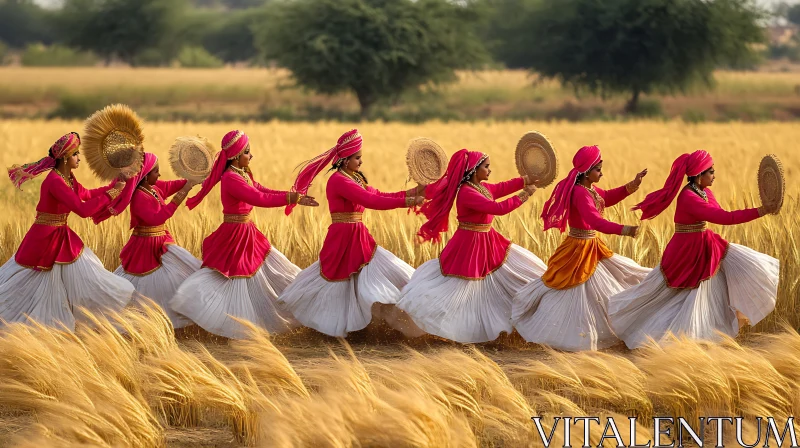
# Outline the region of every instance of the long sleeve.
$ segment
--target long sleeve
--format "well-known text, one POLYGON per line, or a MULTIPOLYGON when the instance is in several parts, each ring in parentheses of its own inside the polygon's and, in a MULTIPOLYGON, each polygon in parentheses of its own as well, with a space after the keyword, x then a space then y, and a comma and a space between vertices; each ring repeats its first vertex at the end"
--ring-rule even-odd
POLYGON ((462 206, 481 213, 498 216, 505 215, 518 208, 524 203, 518 196, 513 196, 505 200, 499 202, 487 198, 471 187, 463 187, 459 193, 459 197, 462 206))
POLYGON ((501 198, 521 190, 524 186, 524 179, 521 177, 520 177, 497 183, 483 183, 482 185, 491 193, 494 198, 501 198))
POLYGON ((624 227, 623 225, 609 221, 603 218, 599 212, 592 196, 588 191, 581 191, 576 189, 573 193, 572 199, 575 210, 586 224, 593 230, 606 234, 610 234, 621 235, 624 227))
POLYGON ((334 183, 335 193, 351 202, 358 204, 368 209, 381 210, 388 210, 406 207, 405 193, 403 192, 402 196, 392 197, 388 197, 368 191, 355 183, 341 176, 331 179, 334 183))
POLYGON ((83 218, 89 217, 96 213, 111 202, 111 198, 107 195, 97 196, 84 202, 80 198, 78 194, 67 186, 67 184, 60 180, 49 183, 48 187, 51 195, 59 202, 68 208, 72 212, 83 218))
POLYGON ((228 189, 230 195, 241 201, 254 206, 267 208, 272 207, 281 207, 287 205, 287 191, 274 191, 273 189, 271 193, 260 192, 255 186, 248 185, 243 179, 235 177, 228 179, 223 179, 223 181, 229 182, 228 189))
POLYGON ((139 222, 149 226, 154 226, 163 224, 174 215, 178 207, 177 205, 171 202, 165 205, 161 205, 158 200, 142 192, 137 191, 131 205, 131 210, 139 222))
POLYGON ((759 218, 759 214, 758 209, 754 208, 732 211, 727 211, 721 208, 709 190, 709 202, 704 201, 699 195, 693 193, 682 195, 682 205, 688 212, 693 217, 699 221, 706 221, 714 224, 727 225, 734 225, 749 222, 759 218))
POLYGON ((264 186, 253 180, 253 184, 255 188, 259 191, 263 193, 272 194, 285 194, 286 192, 287 191, 274 190, 264 186))
POLYGON ((617 204, 626 198, 630 195, 625 185, 609 190, 603 190, 595 186, 594 188, 600 196, 604 199, 606 207, 611 207, 617 204))
POLYGON ((116 180, 111 182, 109 185, 90 190, 83 187, 73 176, 72 180, 76 187, 80 200, 85 201, 98 197, 102 195, 107 191, 111 189, 116 184, 116 180))
POLYGON ((382 192, 377 189, 373 187, 367 186, 367 192, 378 195, 382 197, 389 198, 402 198, 405 200, 406 196, 406 192, 405 190, 397 192, 382 192))
POLYGON ((156 182, 156 186, 163 192, 163 198, 165 199, 173 195, 182 189, 186 185, 188 181, 184 179, 178 179, 180 180, 164 181, 160 180, 156 182))

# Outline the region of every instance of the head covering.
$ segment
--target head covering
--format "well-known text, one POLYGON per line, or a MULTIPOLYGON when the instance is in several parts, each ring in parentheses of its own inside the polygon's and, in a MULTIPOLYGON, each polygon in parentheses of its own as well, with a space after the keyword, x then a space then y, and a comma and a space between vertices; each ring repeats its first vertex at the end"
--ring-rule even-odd
MULTIPOLYGON (((351 156, 361 150, 363 141, 362 137, 357 129, 353 129, 340 136, 336 145, 331 148, 327 151, 301 164, 301 169, 290 191, 306 195, 314 178, 329 165, 340 160, 351 156)), ((296 204, 288 204, 285 209, 285 214, 289 215, 296 204)))
POLYGON ((190 198, 186 201, 187 207, 191 209, 195 208, 213 188, 220 180, 225 171, 227 165, 227 161, 232 160, 240 156, 249 144, 249 139, 244 132, 238 130, 234 130, 227 133, 223 138, 221 142, 221 151, 218 153, 210 174, 203 182, 201 189, 198 194, 190 198))
MULTIPOLYGON (((130 203, 135 192, 135 188, 126 188, 123 192, 106 207, 91 217, 96 225, 103 221, 122 212, 130 203)), ((143 163, 142 169, 132 178, 128 182, 137 185, 153 170, 158 162, 157 156, 150 153, 145 153, 143 163)), ((112 185, 116 183, 116 180, 113 180, 112 185)))
POLYGON ((550 197, 544 204, 541 216, 544 222, 544 226, 543 230, 547 230, 551 228, 558 228, 562 233, 565 231, 569 216, 570 204, 572 191, 576 184, 578 176, 589 171, 601 162, 601 153, 598 147, 594 145, 592 146, 585 146, 579 149, 572 160, 573 167, 569 172, 565 178, 558 182, 550 197))
POLYGON ((9 178, 16 187, 21 189, 21 185, 27 181, 50 169, 55 168, 57 159, 71 156, 78 151, 80 144, 80 138, 77 132, 70 132, 57 140, 50 148, 48 156, 34 162, 21 165, 14 165, 8 169, 9 178))
POLYGON ((472 176, 477 168, 488 156, 484 153, 462 149, 453 154, 450 159, 445 175, 437 181, 429 185, 426 189, 426 196, 432 199, 422 205, 421 211, 428 219, 419 230, 418 235, 425 241, 433 240, 438 243, 441 239, 440 233, 448 230, 449 214, 458 192, 460 186, 472 176))
POLYGON ((648 194, 644 200, 633 208, 633 210, 642 210, 641 220, 651 219, 664 211, 673 201, 682 186, 684 176, 696 176, 707 170, 713 166, 713 160, 709 153, 703 150, 698 150, 690 154, 682 154, 673 162, 669 176, 667 178, 663 188, 648 194))

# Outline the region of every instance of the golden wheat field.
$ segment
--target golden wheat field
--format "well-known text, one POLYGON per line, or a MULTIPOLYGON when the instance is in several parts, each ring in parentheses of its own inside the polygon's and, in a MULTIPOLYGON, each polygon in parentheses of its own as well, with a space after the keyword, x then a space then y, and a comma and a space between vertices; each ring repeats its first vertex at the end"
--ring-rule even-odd
MULTIPOLYGON (((253 328, 251 340, 229 342, 203 336, 177 338, 159 310, 126 311, 113 323, 98 318, 93 328, 82 326, 72 335, 35 327, 16 326, 0 336, 0 446, 165 446, 494 447, 541 446, 540 438, 531 416, 543 415, 546 434, 557 416, 637 416, 645 420, 657 416, 745 416, 744 439, 751 444, 761 433, 753 418, 772 416, 782 423, 800 410, 800 337, 795 330, 800 324, 799 184, 793 180, 800 169, 800 127, 792 124, 699 124, 642 121, 622 123, 429 123, 422 125, 369 123, 359 126, 364 139, 364 171, 372 185, 384 191, 406 190, 405 144, 415 136, 432 137, 449 152, 465 147, 490 153, 494 181, 516 176, 512 154, 519 136, 532 128, 546 134, 556 146, 562 175, 569 169, 573 152, 587 143, 601 146, 605 176, 599 185, 610 188, 628 181, 644 167, 650 170, 640 190, 626 202, 608 210, 607 218, 630 225, 638 221, 629 206, 662 184, 672 160, 680 153, 702 148, 711 152, 716 162, 715 194, 725 208, 744 208, 758 203, 755 174, 762 155, 776 153, 784 163, 788 194, 782 213, 736 227, 713 227, 726 238, 781 259, 781 281, 776 312, 737 339, 714 344, 677 340, 665 346, 629 351, 618 347, 605 352, 566 354, 527 344, 513 334, 493 343, 467 347, 431 338, 404 342, 379 328, 360 331, 345 343, 301 329, 289 335, 271 336, 253 328)), ((329 148, 349 126, 338 123, 294 124, 274 122, 242 124, 146 123, 146 149, 160 156, 164 178, 172 177, 165 160, 174 137, 199 133, 217 144, 224 133, 236 127, 248 133, 255 158, 250 164, 259 183, 288 190, 298 163, 329 148)), ((281 209, 258 209, 255 222, 277 248, 301 268, 315 261, 328 225, 323 176, 309 192, 322 203, 318 209, 301 208, 287 219, 281 209)), ((81 122, 0 121, 0 162, 5 166, 37 160, 62 133, 81 129, 81 122)), ((438 255, 441 245, 417 245, 413 238, 422 218, 399 211, 369 211, 364 219, 379 244, 415 266, 438 255)), ((15 191, 10 182, 0 183, 0 261, 10 258, 33 220, 40 178, 15 191)), ((495 220, 497 230, 546 261, 562 238, 555 232, 542 233, 538 215, 550 189, 544 189, 517 211, 495 220)), ((178 243, 199 257, 202 239, 223 220, 217 191, 192 212, 182 207, 168 224, 178 243)), ((119 251, 129 235, 127 213, 98 226, 72 215, 69 223, 109 269, 117 268, 119 251)), ((671 210, 649 223, 638 240, 605 236, 610 248, 646 266, 655 266, 672 232, 671 210)), ((85 164, 74 174, 86 186, 100 186, 85 164)), ((640 443, 653 439, 653 427, 645 424, 636 431, 640 443)), ((589 428, 593 447, 602 441, 603 426, 589 428)), ((569 436, 573 445, 582 444, 582 425, 577 424, 569 436)), ((563 445, 563 433, 556 430, 554 447, 563 445)), ((612 437, 601 442, 616 447, 612 437)), ((715 427, 705 432, 713 440, 715 427)))

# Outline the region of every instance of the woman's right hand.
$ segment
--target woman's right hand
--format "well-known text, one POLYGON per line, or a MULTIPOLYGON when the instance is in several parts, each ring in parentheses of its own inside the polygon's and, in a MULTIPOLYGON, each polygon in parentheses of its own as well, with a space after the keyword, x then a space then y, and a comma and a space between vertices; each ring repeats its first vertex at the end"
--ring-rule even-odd
POLYGON ((523 191, 525 191, 528 195, 532 195, 537 189, 537 188, 535 185, 531 184, 524 186, 523 191))
POLYGON ((113 188, 117 190, 123 190, 126 184, 123 182, 118 180, 115 184, 113 188))
POLYGON ((304 196, 299 200, 298 204, 304 206, 308 206, 315 207, 319 206, 319 203, 314 199, 316 198, 308 196, 304 196))

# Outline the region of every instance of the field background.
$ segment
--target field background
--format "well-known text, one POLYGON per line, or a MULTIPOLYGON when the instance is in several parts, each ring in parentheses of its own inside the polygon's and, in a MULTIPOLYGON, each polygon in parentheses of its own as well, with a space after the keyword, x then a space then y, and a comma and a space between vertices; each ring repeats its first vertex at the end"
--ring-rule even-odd
MULTIPOLYGON (((608 219, 626 224, 639 222, 629 208, 663 183, 674 157, 702 148, 713 154, 718 177, 712 190, 728 210, 759 205, 755 175, 762 155, 776 153, 784 163, 788 193, 782 213, 736 227, 711 226, 728 239, 781 259, 781 280, 776 311, 756 327, 718 346, 683 341, 668 347, 631 352, 619 346, 602 353, 561 354, 525 343, 516 334, 472 348, 434 338, 405 341, 379 325, 351 335, 346 344, 305 329, 271 338, 255 331, 253 341, 232 343, 200 333, 184 332, 177 338, 154 310, 145 318, 125 314, 128 338, 106 325, 96 332, 81 328, 75 337, 44 330, 19 327, 0 338, 0 446, 332 446, 535 446, 536 430, 529 418, 534 415, 625 415, 679 415, 790 416, 800 412, 800 339, 795 330, 800 324, 800 185, 793 180, 800 170, 800 126, 789 121, 693 123, 682 120, 568 121, 503 121, 387 123, 244 121, 265 104, 314 103, 323 99, 292 89, 281 89, 282 74, 266 70, 181 71, 110 69, 39 70, 10 68, 0 70, 0 109, 8 118, 0 121, 0 163, 5 167, 42 158, 53 141, 68 131, 82 131, 81 120, 38 119, 63 103, 61 95, 108 95, 123 99, 145 115, 146 150, 160 156, 163 179, 175 178, 167 164, 167 149, 177 136, 200 134, 216 144, 232 128, 248 132, 255 157, 251 165, 257 181, 274 189, 289 189, 299 163, 331 147, 341 133, 358 126, 364 138, 364 171, 372 185, 384 191, 406 190, 405 144, 419 135, 435 139, 449 154, 464 147, 491 155, 493 182, 516 176, 512 154, 519 136, 532 129, 545 133, 557 148, 561 177, 570 169, 572 154, 583 145, 598 144, 603 153, 605 175, 599 186, 609 189, 629 181, 642 168, 650 169, 641 189, 622 204, 606 210, 608 219), (220 122, 156 121, 182 108, 220 122)), ((318 209, 299 208, 287 219, 281 209, 255 209, 256 224, 280 251, 302 268, 317 259, 330 220, 324 195, 325 177, 319 176, 310 193, 322 203, 318 209)), ((529 87, 522 72, 497 72, 468 77, 434 98, 447 108, 474 107, 536 103, 535 94, 558 108, 570 95, 553 85, 529 87)), ((794 89, 800 77, 792 73, 723 75, 717 92, 673 101, 694 101, 711 111, 717 102, 748 100, 786 104, 800 100, 794 89)), ((437 256, 443 245, 416 245, 413 237, 423 219, 405 211, 367 211, 364 220, 379 244, 415 266, 437 256)), ((7 181, 0 185, 0 261, 10 259, 33 220, 42 176, 17 190, 7 181)), ((538 215, 553 187, 539 191, 521 209, 495 220, 497 230, 546 261, 563 237, 554 231, 543 233, 538 215)), ((218 187, 196 211, 181 207, 168 224, 178 243, 199 257, 202 240, 222 222, 218 187)), ((118 254, 130 234, 128 212, 98 226, 72 215, 70 225, 111 271, 119 264, 118 254)), ((640 239, 603 236, 612 250, 653 268, 672 233, 672 208, 646 225, 640 239)), ((344 96, 323 100, 325 111, 334 103, 356 114, 354 99, 344 96)), ((100 186, 84 161, 75 176, 86 187, 100 186)), ((593 427, 594 446, 603 430, 593 427)), ((746 441, 756 439, 750 424, 746 441)))

